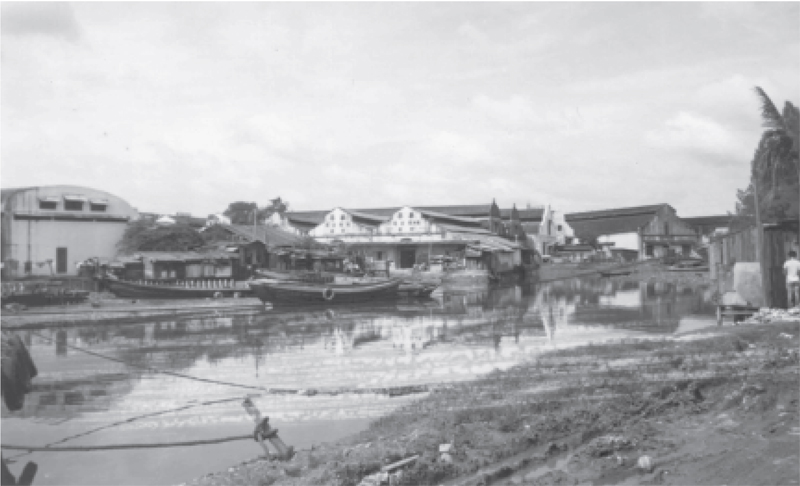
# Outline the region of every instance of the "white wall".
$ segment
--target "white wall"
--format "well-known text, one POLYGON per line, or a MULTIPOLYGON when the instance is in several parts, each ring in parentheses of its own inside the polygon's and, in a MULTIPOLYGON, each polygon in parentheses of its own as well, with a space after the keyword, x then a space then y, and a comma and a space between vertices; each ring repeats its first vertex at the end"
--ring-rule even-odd
POLYGON ((616 244, 611 248, 619 248, 639 251, 640 239, 638 233, 634 232, 629 233, 624 233, 609 235, 603 235, 598 238, 598 243, 605 243, 612 242, 616 244))
POLYGON ((59 275, 77 275, 77 263, 95 257, 111 260, 117 255, 117 245, 127 227, 127 221, 138 219, 138 212, 121 198, 99 190, 76 186, 47 186, 32 189, 12 197, 5 209, 10 215, 10 233, 6 247, 5 260, 14 259, 19 263, 13 276, 24 276, 24 262, 32 261, 32 275, 51 276, 51 267, 45 262, 52 259, 52 272, 57 275, 56 260, 56 248, 67 248, 66 272, 59 275), (63 198, 64 194, 82 195, 90 199, 105 199, 109 202, 104 211, 91 211, 88 203, 84 203, 83 211, 65 211, 63 198), (86 218, 97 216, 97 220, 54 221, 50 220, 17 220, 13 215, 52 216, 78 216, 86 218), (41 210, 39 206, 40 197, 54 196, 60 198, 55 210, 41 210), (127 219, 125 221, 109 222, 100 220, 103 216, 127 219))

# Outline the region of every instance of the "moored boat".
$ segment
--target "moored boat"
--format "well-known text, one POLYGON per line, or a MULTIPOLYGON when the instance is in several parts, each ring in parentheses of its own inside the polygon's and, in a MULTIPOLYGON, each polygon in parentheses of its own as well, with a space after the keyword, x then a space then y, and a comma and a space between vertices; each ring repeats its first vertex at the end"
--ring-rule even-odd
POLYGON ((107 277, 103 279, 106 287, 117 297, 136 298, 170 299, 228 297, 250 295, 250 290, 245 283, 232 281, 206 282, 182 282, 182 284, 172 283, 159 283, 155 281, 146 281, 149 283, 126 281, 107 277))
POLYGON ((402 283, 402 279, 387 279, 375 282, 342 284, 326 283, 315 283, 291 281, 257 280, 249 283, 251 290, 262 302, 275 304, 290 303, 313 304, 329 304, 372 301, 396 298, 398 294, 398 289, 402 283))

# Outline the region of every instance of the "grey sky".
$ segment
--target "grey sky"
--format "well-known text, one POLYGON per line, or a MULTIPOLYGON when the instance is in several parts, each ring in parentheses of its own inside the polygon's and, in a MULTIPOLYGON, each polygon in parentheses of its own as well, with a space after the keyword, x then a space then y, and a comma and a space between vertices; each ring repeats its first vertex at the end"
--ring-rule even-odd
POLYGON ((2 2, 2 186, 80 184, 116 193, 143 211, 208 213, 221 211, 233 200, 260 202, 280 195, 296 209, 486 203, 495 197, 502 206, 551 203, 566 211, 669 202, 684 216, 725 212, 733 208, 736 189, 747 185, 750 161, 761 132, 755 85, 762 86, 778 105, 800 99, 800 3, 12 3, 2 2))

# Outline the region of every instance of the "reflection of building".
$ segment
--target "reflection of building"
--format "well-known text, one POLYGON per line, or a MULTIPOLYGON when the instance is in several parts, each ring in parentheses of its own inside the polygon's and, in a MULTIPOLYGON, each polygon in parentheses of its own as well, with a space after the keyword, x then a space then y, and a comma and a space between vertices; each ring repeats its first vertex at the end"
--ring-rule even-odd
POLYGON ((91 258, 112 259, 117 252, 116 245, 120 241, 129 221, 137 219, 139 214, 129 203, 117 196, 98 190, 80 186, 57 185, 2 190, 2 229, 0 233, 3 265, 2 271, 3 279, 29 275, 78 275, 77 264, 91 258))

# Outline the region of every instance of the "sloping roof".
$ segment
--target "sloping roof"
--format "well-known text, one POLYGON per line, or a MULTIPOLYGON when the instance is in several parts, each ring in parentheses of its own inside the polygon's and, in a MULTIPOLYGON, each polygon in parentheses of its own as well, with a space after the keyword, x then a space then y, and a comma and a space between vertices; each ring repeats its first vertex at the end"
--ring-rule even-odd
POLYGON ((492 234, 489 230, 479 227, 468 227, 437 222, 436 225, 445 230, 451 232, 455 232, 475 234, 492 234))
POLYGON ((529 235, 535 235, 539 233, 539 231, 541 224, 539 223, 528 222, 526 223, 522 223, 521 225, 524 231, 529 235))
POLYGON ((680 219, 692 226, 706 226, 727 227, 735 215, 716 215, 714 216, 683 217, 680 219))
POLYGON ((272 247, 283 246, 292 246, 301 243, 305 241, 304 237, 285 231, 277 227, 260 225, 255 227, 247 225, 220 225, 231 230, 237 234, 251 240, 258 240, 263 242, 268 246, 272 247))
POLYGON ((571 213, 565 215, 566 221, 607 218, 633 215, 648 214, 654 214, 663 207, 669 205, 665 203, 660 204, 632 207, 601 210, 571 213))
POLYGON ((451 236, 455 239, 461 239, 469 241, 478 241, 482 245, 498 251, 512 251, 521 248, 520 244, 509 241, 497 236, 471 233, 452 233, 451 236))
POLYGON ((566 222, 571 226, 578 238, 593 238, 601 235, 627 233, 634 232, 651 221, 659 210, 668 204, 653 205, 576 213, 565 214, 566 222))
POLYGON ((386 216, 376 215, 348 209, 342 209, 347 213, 356 218, 364 219, 378 224, 383 223, 389 220, 390 218, 386 216))
POLYGON ((201 252, 189 251, 138 251, 133 255, 122 257, 118 260, 129 261, 136 259, 140 256, 148 260, 163 262, 170 261, 180 262, 191 261, 199 261, 209 259, 230 259, 236 256, 226 252, 216 251, 201 252))
POLYGON ((419 212, 424 216, 435 219, 443 219, 459 223, 464 223, 477 226, 480 225, 480 220, 474 218, 455 216, 448 214, 435 211, 426 210, 418 209, 419 212))
MULTIPOLYGON (((521 209, 517 209, 519 214, 519 218, 521 222, 539 222, 542 220, 544 212, 544 208, 540 207, 541 208, 521 209)), ((501 215, 504 220, 511 219, 512 209, 501 209, 501 215)))

